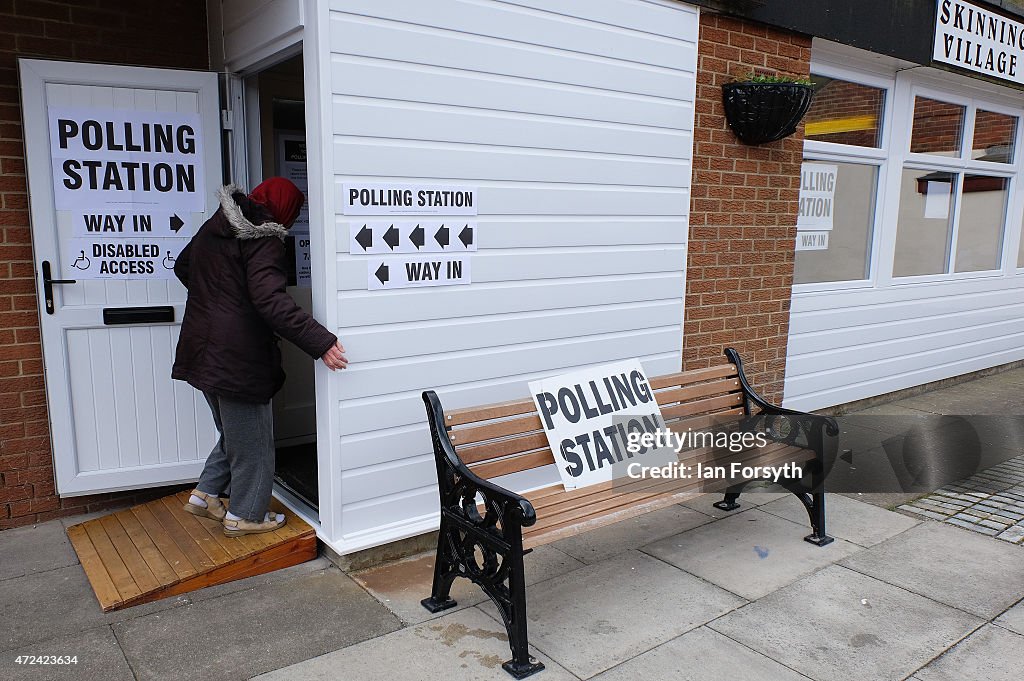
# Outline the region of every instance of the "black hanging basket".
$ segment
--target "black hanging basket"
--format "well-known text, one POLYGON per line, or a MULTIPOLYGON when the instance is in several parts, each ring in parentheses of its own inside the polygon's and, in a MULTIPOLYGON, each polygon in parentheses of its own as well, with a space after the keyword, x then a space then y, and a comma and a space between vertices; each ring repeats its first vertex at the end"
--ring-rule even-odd
POLYGON ((812 85, 789 83, 733 82, 723 85, 723 101, 728 124, 740 140, 746 144, 755 145, 776 141, 794 133, 800 121, 809 109, 813 94, 812 85))

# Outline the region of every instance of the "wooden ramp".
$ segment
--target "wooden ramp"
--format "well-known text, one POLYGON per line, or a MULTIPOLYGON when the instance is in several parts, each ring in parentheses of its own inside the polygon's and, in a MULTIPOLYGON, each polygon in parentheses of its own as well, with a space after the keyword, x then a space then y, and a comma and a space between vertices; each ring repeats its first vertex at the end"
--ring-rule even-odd
POLYGON ((181 508, 190 496, 186 491, 69 527, 67 532, 104 612, 173 596, 302 563, 317 557, 317 543, 314 529, 277 501, 272 501, 272 510, 287 515, 287 525, 273 532, 233 538, 223 536, 220 522, 190 515, 181 508))

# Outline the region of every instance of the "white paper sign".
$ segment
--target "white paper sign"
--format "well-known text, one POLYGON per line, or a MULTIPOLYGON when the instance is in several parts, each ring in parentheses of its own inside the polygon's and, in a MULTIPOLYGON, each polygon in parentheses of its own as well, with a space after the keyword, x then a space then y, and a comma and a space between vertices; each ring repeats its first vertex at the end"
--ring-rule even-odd
POLYGON ((311 263, 310 236, 308 232, 299 232, 301 233, 291 234, 295 240, 295 258, 296 286, 304 288, 311 288, 311 263))
POLYGON ((938 0, 933 47, 933 60, 949 64, 992 77, 1017 83, 1024 83, 1022 64, 1024 57, 1024 25, 993 10, 964 0, 938 0))
POLYGON ((343 188, 343 212, 347 215, 477 215, 476 189, 471 187, 448 185, 424 185, 381 183, 344 183, 343 188))
POLYGON ((948 219, 950 199, 952 185, 950 181, 927 181, 925 184, 925 200, 924 217, 928 219, 948 219))
POLYGON ((815 232, 807 231, 798 231, 796 239, 796 246, 795 250, 799 251, 820 250, 827 250, 829 241, 829 236, 830 232, 826 231, 815 232))
POLYGON ((308 187, 306 144, 304 135, 292 133, 279 133, 277 137, 278 141, 278 174, 294 183, 306 198, 292 227, 289 231, 293 233, 309 232, 308 187))
POLYGON ((350 254, 429 253, 469 252, 477 250, 476 236, 477 228, 475 221, 427 218, 423 220, 405 221, 368 220, 349 223, 349 250, 350 254))
POLYGON ((639 360, 631 359, 530 382, 529 387, 539 414, 562 481, 566 489, 574 489, 625 477, 630 463, 659 466, 678 461, 678 456, 672 448, 643 449, 632 455, 627 449, 629 433, 654 432, 665 427, 661 412, 639 360))
POLYGON ((174 239, 160 238, 154 239, 117 237, 119 238, 73 238, 68 241, 64 270, 67 279, 171 279, 175 277, 173 270, 176 256, 189 243, 187 238, 174 239))
POLYGON ((76 211, 71 213, 72 235, 78 237, 92 237, 101 236, 107 238, 129 237, 162 238, 191 237, 195 229, 191 213, 184 213, 184 218, 176 213, 157 211, 76 211))
POLYGON ((833 226, 834 201, 838 170, 838 165, 804 162, 801 167, 801 180, 799 196, 799 209, 797 223, 798 230, 831 230, 833 226))
POLYGON ((158 112, 106 109, 64 108, 49 108, 49 132, 55 206, 59 210, 94 211, 137 211, 203 212, 205 208, 205 189, 201 119, 198 113, 158 112))
POLYGON ((380 258, 367 258, 367 290, 378 290, 419 287, 445 286, 471 283, 470 258, 465 256, 459 257, 442 256, 436 257, 425 257, 410 256, 406 257, 380 258))

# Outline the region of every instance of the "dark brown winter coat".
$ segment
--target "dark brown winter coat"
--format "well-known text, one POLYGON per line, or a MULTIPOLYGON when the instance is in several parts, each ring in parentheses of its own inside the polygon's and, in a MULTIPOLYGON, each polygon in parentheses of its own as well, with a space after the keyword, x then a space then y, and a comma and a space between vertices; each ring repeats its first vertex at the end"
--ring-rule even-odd
POLYGON ((171 377, 185 381, 199 390, 234 399, 253 402, 267 402, 281 388, 284 378, 277 335, 289 340, 313 358, 320 358, 338 339, 295 302, 287 292, 285 237, 288 229, 277 223, 261 205, 250 201, 238 187, 230 185, 219 190, 221 208, 204 224, 177 257, 174 272, 189 291, 171 377))

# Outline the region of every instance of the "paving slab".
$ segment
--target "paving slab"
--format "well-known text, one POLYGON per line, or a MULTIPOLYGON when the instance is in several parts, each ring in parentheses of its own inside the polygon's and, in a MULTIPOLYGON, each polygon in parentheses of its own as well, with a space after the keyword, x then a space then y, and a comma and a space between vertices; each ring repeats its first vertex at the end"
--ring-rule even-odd
POLYGON ((179 678, 185 668, 194 679, 243 679, 399 629, 400 622, 342 571, 332 569, 325 572, 298 577, 256 589, 239 592, 114 624, 114 632, 129 663, 140 680, 179 678))
POLYGON ((925 522, 893 538, 843 560, 842 564, 860 572, 987 619, 994 618, 1024 596, 1024 554, 1018 546, 938 522, 925 522))
POLYGON ((0 651, 23 647, 52 638, 69 635, 99 626, 181 606, 188 602, 185 597, 170 598, 110 613, 103 614, 81 565, 75 565, 0 581, 0 651))
POLYGON ((988 625, 974 633, 937 659, 916 673, 915 678, 919 681, 963 681, 968 678, 989 681, 1019 681, 1024 665, 1024 636, 996 627, 988 625))
MULTIPOLYGON (((430 552, 350 574, 357 582, 407 624, 422 622, 453 611, 450 609, 434 615, 421 606, 420 601, 430 596, 433 577, 434 553, 430 552)), ((583 567, 581 562, 552 546, 541 546, 524 558, 526 581, 528 585, 583 567)), ((458 604, 455 608, 466 608, 480 603, 488 599, 481 589, 467 579, 457 578, 453 584, 451 594, 458 604)))
MULTIPOLYGON (((589 678, 744 604, 742 599, 654 558, 635 551, 630 551, 607 560, 540 583, 527 592, 531 644, 580 678, 589 678)), ((498 621, 499 615, 491 603, 479 607, 498 621)))
POLYGON ((104 625, 65 637, 59 637, 0 654, 0 680, 23 681, 64 681, 71 678, 77 681, 134 681, 135 677, 128 665, 109 626, 104 625), (56 656, 77 659, 73 664, 43 664, 33 665, 16 663, 18 656, 56 656))
POLYGON ((552 545, 584 563, 592 564, 662 538, 677 534, 712 521, 710 516, 682 505, 675 505, 670 507, 629 519, 553 543, 552 545))
MULTIPOLYGON (((447 681, 503 681, 510 678, 500 665, 512 657, 504 628, 477 608, 467 608, 427 622, 357 644, 256 677, 260 681, 394 681, 402 679, 443 679, 447 681)), ((537 678, 541 681, 569 681, 576 678, 535 649, 530 651, 547 667, 537 678)))
POLYGON ((807 676, 820 681, 883 681, 903 679, 985 622, 971 615, 840 566, 831 566, 710 623, 709 627, 807 676))
POLYGON ((66 535, 64 526, 57 520, 33 525, 0 531, 0 581, 38 572, 74 565, 78 563, 77 556, 66 535))
POLYGON ((674 681, 707 681, 713 679, 736 679, 744 681, 807 681, 808 678, 706 627, 699 627, 595 677, 593 681, 635 681, 639 679, 670 679, 674 681))
POLYGON ((749 600, 757 599, 814 571, 863 549, 855 544, 839 539, 824 547, 816 546, 802 540, 811 531, 807 523, 799 524, 765 512, 758 508, 649 544, 641 550, 749 600))
MULTIPOLYGON (((866 547, 871 546, 900 533, 919 523, 915 519, 837 494, 826 494, 826 528, 829 535, 866 547)), ((793 494, 760 507, 759 509, 797 523, 807 524, 809 520, 805 507, 793 494)))
POLYGON ((995 623, 1024 636, 1024 600, 1022 600, 995 619, 995 623))

